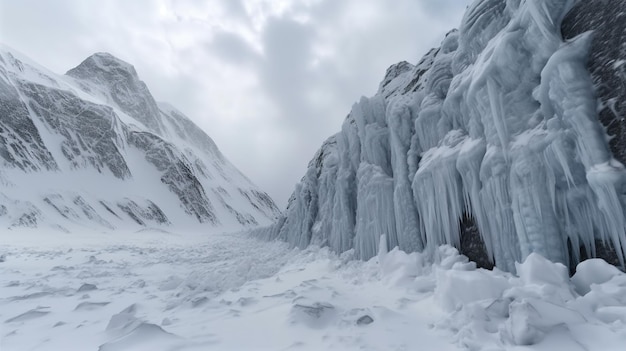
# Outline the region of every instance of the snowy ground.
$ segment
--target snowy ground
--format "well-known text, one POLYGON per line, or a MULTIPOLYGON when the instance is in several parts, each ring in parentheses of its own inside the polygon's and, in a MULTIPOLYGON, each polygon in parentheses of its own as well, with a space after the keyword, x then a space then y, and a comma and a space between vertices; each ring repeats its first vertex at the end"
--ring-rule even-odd
POLYGON ((352 261, 349 253, 339 258, 324 249, 290 250, 282 243, 263 242, 242 234, 187 235, 155 231, 136 233, 92 234, 55 234, 54 239, 38 232, 0 234, 0 350, 316 350, 589 350, 626 350, 626 277, 601 261, 586 261, 572 283, 564 268, 534 255, 517 268, 521 278, 500 272, 477 270, 451 247, 441 247, 432 257, 396 251, 383 252, 368 262, 352 261))

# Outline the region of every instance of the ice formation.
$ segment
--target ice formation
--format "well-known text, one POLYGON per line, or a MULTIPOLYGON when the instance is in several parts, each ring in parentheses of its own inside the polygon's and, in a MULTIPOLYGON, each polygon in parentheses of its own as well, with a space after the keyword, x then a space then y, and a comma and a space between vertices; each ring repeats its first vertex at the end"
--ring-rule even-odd
POLYGON ((613 252, 615 263, 623 266, 626 247, 624 192, 625 170, 610 148, 606 131, 598 118, 599 100, 587 64, 593 33, 586 32, 564 41, 560 25, 576 2, 559 0, 477 0, 467 10, 459 29, 448 33, 439 48, 431 50, 416 66, 403 62, 390 67, 376 95, 356 103, 339 132, 324 143, 309 165, 308 171, 296 188, 285 213, 273 226, 259 231, 258 235, 286 240, 293 246, 304 247, 312 243, 326 245, 339 253, 354 248, 357 256, 366 260, 378 252, 379 236, 385 235, 389 249, 396 246, 405 251, 432 251, 444 243, 462 248, 464 225, 474 225, 479 236, 470 240, 482 247, 489 260, 504 270, 515 271, 515 262, 520 262, 532 253, 572 266, 583 258, 596 256, 596 249, 613 252))

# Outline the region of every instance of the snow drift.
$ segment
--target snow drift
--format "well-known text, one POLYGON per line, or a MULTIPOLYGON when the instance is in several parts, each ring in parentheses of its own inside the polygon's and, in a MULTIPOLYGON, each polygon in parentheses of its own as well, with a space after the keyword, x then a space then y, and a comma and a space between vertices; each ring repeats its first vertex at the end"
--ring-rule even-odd
MULTIPOLYGON (((384 234, 388 247, 398 246, 401 250, 434 252, 441 244, 450 244, 483 266, 495 266, 514 272, 516 263, 535 253, 573 267, 584 258, 600 256, 623 268, 626 249, 624 190, 625 172, 620 144, 608 141, 625 137, 615 127, 610 137, 598 116, 610 102, 620 101, 615 90, 603 95, 603 76, 596 73, 609 66, 624 73, 619 49, 589 59, 590 48, 599 46, 623 47, 622 36, 606 34, 624 32, 623 20, 607 22, 607 8, 626 10, 623 3, 528 0, 476 0, 467 10, 459 28, 448 33, 439 48, 431 50, 415 67, 404 61, 389 68, 376 96, 355 103, 340 132, 327 140, 312 160, 302 181, 298 184, 282 217, 272 226, 256 232, 264 237, 284 239, 294 246, 326 245, 338 253, 354 248, 358 258, 369 259, 379 250, 379 237, 384 234), (589 32, 585 30, 607 25, 612 28, 589 32)), ((614 117, 601 119, 608 126, 624 118, 619 109, 613 108, 614 117)))
POLYGON ((489 271, 479 268, 451 246, 440 246, 432 253, 406 253, 395 248, 387 252, 384 240, 379 255, 367 261, 353 260, 354 249, 339 255, 313 245, 303 250, 291 250, 282 242, 263 242, 244 234, 189 235, 185 233, 126 233, 115 231, 106 236, 98 233, 48 235, 44 230, 22 230, 19 235, 5 235, 0 247, 6 261, 0 263, 0 275, 4 280, 0 287, 0 348, 4 351, 41 350, 181 350, 327 350, 392 351, 415 350, 468 351, 623 351, 626 344, 626 274, 600 259, 586 260, 577 266, 576 273, 570 280, 566 267, 533 253, 517 266, 518 276, 496 269, 489 271))
POLYGON ((270 197, 260 190, 224 158, 211 138, 179 111, 167 104, 156 102, 131 65, 106 53, 94 54, 62 76, 53 73, 6 47, 0 47, 0 228, 45 227, 67 231, 76 226, 105 229, 180 226, 192 223, 233 228, 248 227, 271 221, 279 212, 270 197))

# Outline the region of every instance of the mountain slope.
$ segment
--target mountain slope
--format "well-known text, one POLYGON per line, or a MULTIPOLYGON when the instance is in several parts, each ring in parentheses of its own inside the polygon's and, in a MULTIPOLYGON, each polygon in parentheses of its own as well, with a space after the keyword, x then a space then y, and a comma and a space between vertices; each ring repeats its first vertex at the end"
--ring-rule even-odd
POLYGON ((526 1, 476 0, 467 10, 459 29, 449 32, 439 48, 430 51, 416 66, 403 62, 390 67, 376 95, 354 105, 340 132, 326 141, 313 159, 301 183, 296 188, 284 215, 273 226, 258 231, 261 236, 284 239, 294 246, 304 247, 312 243, 327 245, 339 253, 353 248, 357 256, 366 260, 377 253, 380 235, 386 234, 387 245, 409 251, 433 250, 441 244, 451 244, 484 267, 496 266, 511 272, 532 251, 572 267, 585 257, 599 256, 623 267, 626 253, 625 181, 623 133, 624 55, 624 21, 608 20, 616 9, 626 13, 623 3, 530 0, 526 1), (602 27, 594 34, 584 31, 602 27))
POLYGON ((234 229, 266 223, 280 213, 269 196, 260 190, 226 160, 210 137, 179 111, 167 104, 156 102, 131 65, 105 53, 94 54, 63 76, 56 75, 5 46, 0 49, 0 219, 0 227, 51 227, 63 230, 79 227, 108 228, 158 226, 191 226, 202 223, 234 229))

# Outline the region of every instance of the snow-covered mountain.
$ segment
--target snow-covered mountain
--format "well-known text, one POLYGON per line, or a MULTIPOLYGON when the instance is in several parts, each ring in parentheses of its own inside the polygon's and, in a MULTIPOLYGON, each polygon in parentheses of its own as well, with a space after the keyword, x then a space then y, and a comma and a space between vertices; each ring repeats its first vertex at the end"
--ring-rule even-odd
POLYGON ((377 253, 380 235, 386 234, 387 245, 409 251, 433 250, 443 244, 451 244, 484 268, 495 265, 509 271, 532 252, 571 266, 587 257, 601 257, 623 268, 626 251, 625 191, 626 133, 624 118, 626 111, 626 2, 547 0, 477 0, 467 9, 459 29, 448 32, 440 47, 430 51, 416 66, 403 61, 390 67, 376 95, 355 103, 340 132, 328 139, 310 162, 307 172, 295 189, 284 215, 273 225, 258 232, 261 236, 284 239, 294 246, 304 247, 312 243, 328 246, 339 253, 353 248, 358 258, 368 259, 377 253))
POLYGON ((0 49, 0 230, 21 227, 43 227, 70 230, 75 227, 104 229, 185 226, 202 223, 206 225, 235 229, 269 222, 280 213, 271 198, 253 184, 222 155, 212 139, 183 114, 168 104, 156 102, 131 65, 106 53, 96 53, 63 75, 54 74, 6 46, 0 49))

